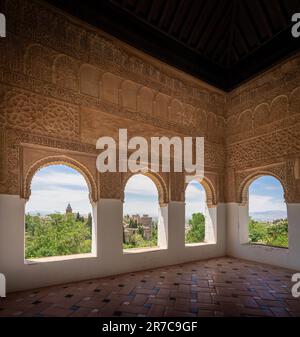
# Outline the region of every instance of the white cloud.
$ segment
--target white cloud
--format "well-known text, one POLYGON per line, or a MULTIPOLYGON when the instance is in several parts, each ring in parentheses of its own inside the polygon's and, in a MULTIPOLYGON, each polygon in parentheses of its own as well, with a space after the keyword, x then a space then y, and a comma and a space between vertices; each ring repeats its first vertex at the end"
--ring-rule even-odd
POLYGON ((147 214, 151 216, 158 217, 158 193, 157 188, 153 181, 148 177, 141 175, 136 175, 129 179, 125 187, 125 201, 123 205, 123 214, 147 214))
MULTIPOLYGON (((70 203, 74 212, 79 212, 85 214, 92 211, 88 196, 89 191, 85 180, 83 176, 76 172, 56 172, 54 167, 46 171, 41 170, 34 176, 31 187, 32 192, 29 200, 26 205, 26 212, 37 212, 37 211, 50 213, 55 211, 64 212, 68 203, 70 203)), ((124 214, 145 213, 154 216, 158 216, 158 194, 156 186, 150 178, 142 175, 137 175, 128 180, 125 190, 124 214)), ((186 192, 186 216, 189 217, 196 212, 204 212, 205 191, 199 183, 195 182, 191 182, 187 187, 186 192)))
POLYGON ((149 178, 145 176, 141 175, 136 175, 129 179, 125 187, 125 191, 126 195, 127 193, 131 195, 144 195, 150 196, 157 197, 158 193, 157 188, 153 181, 149 178))
POLYGON ((205 209, 205 205, 204 203, 194 202, 186 202, 185 214, 186 218, 190 218, 191 217, 193 213, 198 213, 200 212, 204 214, 205 209))
POLYGON ((267 186, 263 186, 263 188, 267 191, 279 191, 281 190, 280 186, 276 186, 268 185, 267 186))
MULTIPOLYGON (((158 212, 158 196, 157 189, 155 185, 150 178, 140 175, 136 175, 131 178, 128 182, 126 186, 125 193, 124 214, 145 213, 153 216, 157 216, 158 212)), ((191 182, 186 189, 186 217, 191 217, 192 214, 198 212, 204 212, 205 202, 205 192, 202 186, 197 182, 191 182)))
POLYGON ((31 195, 29 200, 26 204, 26 212, 37 212, 37 211, 50 213, 56 211, 64 213, 68 203, 70 203, 74 212, 78 211, 83 214, 86 214, 91 211, 91 206, 88 196, 89 192, 87 184, 83 176, 76 172, 72 173, 56 172, 54 166, 52 170, 45 171, 41 170, 33 178, 31 186, 31 195))
POLYGON ((266 211, 275 210, 286 211, 286 206, 283 200, 273 198, 272 196, 260 195, 254 194, 250 194, 249 199, 249 212, 262 212, 266 211))
POLYGON ((70 173, 54 172, 40 173, 42 174, 36 174, 36 175, 33 179, 32 184, 32 188, 38 188, 45 185, 52 186, 64 186, 64 187, 68 186, 81 187, 85 190, 87 188, 87 184, 84 178, 81 174, 77 173, 70 173))
POLYGON ((189 199, 193 199, 197 200, 198 199, 205 200, 206 196, 204 189, 199 183, 190 183, 187 187, 185 191, 186 200, 189 199))
POLYGON ((199 212, 204 213, 206 196, 205 192, 202 186, 197 182, 191 182, 187 187, 185 193, 185 203, 186 205, 185 210, 185 214, 186 218, 190 218, 193 213, 197 213, 199 212))
POLYGON ((88 194, 86 191, 73 191, 69 189, 64 189, 62 188, 57 190, 47 189, 37 191, 33 191, 29 200, 26 205, 26 212, 34 212, 38 211, 45 212, 52 212, 56 211, 60 212, 64 212, 66 208, 68 203, 70 203, 72 207, 74 212, 78 211, 81 213, 86 214, 91 211, 91 205, 89 201, 88 194))
POLYGON ((125 202, 123 205, 123 214, 147 214, 153 217, 157 217, 158 215, 158 206, 159 208, 158 202, 152 201, 149 202, 149 200, 145 201, 144 200, 140 200, 138 201, 133 201, 125 202))

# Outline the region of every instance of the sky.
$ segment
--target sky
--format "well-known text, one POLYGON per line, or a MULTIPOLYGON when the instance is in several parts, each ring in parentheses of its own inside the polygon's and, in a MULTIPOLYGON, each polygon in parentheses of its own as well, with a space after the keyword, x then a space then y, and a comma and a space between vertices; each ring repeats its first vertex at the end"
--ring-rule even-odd
POLYGON ((192 214, 200 212, 204 214, 205 202, 206 198, 205 191, 201 184, 199 182, 195 181, 191 181, 186 188, 185 195, 185 207, 186 217, 187 219, 191 218, 192 214))
POLYGON ((68 203, 70 203, 74 212, 79 212, 83 214, 88 214, 92 210, 88 195, 89 193, 87 184, 84 177, 77 171, 65 165, 53 165, 40 169, 35 175, 32 180, 31 189, 31 195, 29 200, 26 204, 26 212, 34 213, 38 212, 45 213, 50 213, 56 211, 64 213, 68 203))
POLYGON ((129 179, 126 185, 125 190, 125 195, 123 209, 123 214, 147 214, 153 217, 158 217, 158 194, 156 186, 152 180, 148 177, 144 176, 140 174, 137 174, 129 179))
POLYGON ((282 211, 286 212, 286 205, 284 201, 284 192, 281 184, 278 180, 273 177, 269 176, 265 176, 257 179, 253 181, 249 188, 249 213, 255 212, 276 211, 282 211))
MULTIPOLYGON (((70 203, 74 212, 79 212, 82 214, 88 214, 92 209, 89 201, 87 184, 83 176, 75 170, 64 165, 53 165, 39 170, 33 178, 31 186, 31 196, 26 205, 26 212, 34 213, 39 212, 43 214, 56 211, 64 213, 68 203, 70 203)), ((156 187, 150 178, 139 174, 129 179, 125 189, 124 214, 148 214, 154 217, 158 217, 158 195, 156 187)), ((273 211, 275 210, 286 211, 286 206, 283 197, 283 190, 279 181, 272 177, 261 177, 253 182, 250 186, 249 191, 249 213, 256 212, 273 211)), ((205 192, 201 184, 195 181, 191 181, 187 187, 186 192, 186 219, 196 212, 204 212, 205 192)))

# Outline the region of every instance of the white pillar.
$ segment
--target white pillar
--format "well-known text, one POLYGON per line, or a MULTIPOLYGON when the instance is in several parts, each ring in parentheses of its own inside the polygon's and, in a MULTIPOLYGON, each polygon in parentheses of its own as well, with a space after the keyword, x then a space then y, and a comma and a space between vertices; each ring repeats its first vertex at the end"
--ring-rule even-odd
POLYGON ((204 241, 208 243, 216 243, 217 237, 217 207, 207 207, 207 204, 205 207, 205 237, 204 241))
POLYGON ((239 205, 236 203, 227 203, 226 206, 226 254, 233 255, 233 257, 236 252, 237 248, 240 245, 238 232, 239 222, 239 205))
POLYGON ((287 205, 288 221, 288 240, 289 248, 290 256, 289 254, 290 263, 291 267, 300 270, 300 203, 288 203, 287 205))
POLYGON ((4 274, 0 273, 0 298, 6 297, 6 278, 4 274))
POLYGON ((0 195, 0 273, 11 273, 12 274, 16 272, 18 268, 24 264, 25 250, 25 200, 20 198, 18 195, 0 195))
POLYGON ((249 243, 249 223, 250 219, 249 214, 249 207, 247 202, 246 205, 239 205, 238 208, 238 225, 239 239, 239 243, 243 244, 248 243, 249 243))
POLYGON ((160 248, 167 249, 168 247, 168 223, 169 219, 168 210, 168 205, 159 207, 158 229, 158 247, 160 248))
POLYGON ((93 220, 92 229, 92 247, 91 252, 94 256, 98 256, 98 245, 97 247, 98 228, 97 224, 98 222, 97 213, 98 215, 97 208, 97 203, 92 202, 92 216, 93 220))
POLYGON ((226 204, 224 203, 218 203, 217 207, 216 208, 216 218, 215 241, 217 245, 219 251, 224 255, 226 255, 226 251, 227 233, 227 226, 226 219, 227 213, 226 204))
POLYGON ((114 262, 119 260, 122 255, 123 249, 122 250, 123 234, 123 204, 121 200, 113 199, 100 199, 97 203, 97 239, 98 244, 97 248, 98 254, 101 260, 114 262))
POLYGON ((185 244, 185 202, 170 201, 168 205, 168 232, 168 247, 171 253, 176 255, 183 251, 185 244))
POLYGON ((231 251, 243 244, 249 243, 249 223, 250 219, 248 209, 248 205, 243 205, 236 203, 226 203, 227 213, 226 221, 227 227, 227 251, 231 251))
POLYGON ((235 254, 240 248, 241 244, 249 243, 249 232, 248 227, 250 218, 248 212, 248 205, 242 205, 238 203, 226 203, 226 223, 227 231, 226 238, 227 236, 226 243, 227 241, 226 248, 226 252, 230 254, 235 254))

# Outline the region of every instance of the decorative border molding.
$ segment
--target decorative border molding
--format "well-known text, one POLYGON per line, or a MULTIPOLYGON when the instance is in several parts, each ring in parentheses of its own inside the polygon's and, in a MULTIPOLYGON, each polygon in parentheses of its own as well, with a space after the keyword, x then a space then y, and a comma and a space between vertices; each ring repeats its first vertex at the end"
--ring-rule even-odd
MULTIPOLYGON (((41 169, 50 165, 65 165, 75 169, 81 173, 84 177, 86 181, 89 188, 89 194, 91 202, 95 202, 98 200, 97 185, 92 175, 89 171, 83 164, 76 160, 65 155, 55 155, 53 156, 49 156, 39 160, 32 164, 28 170, 24 173, 24 177, 23 182, 21 186, 21 197, 27 200, 29 199, 31 192, 30 186, 32 181, 33 176, 41 169)), ((20 174, 23 175, 23 173, 20 174)))

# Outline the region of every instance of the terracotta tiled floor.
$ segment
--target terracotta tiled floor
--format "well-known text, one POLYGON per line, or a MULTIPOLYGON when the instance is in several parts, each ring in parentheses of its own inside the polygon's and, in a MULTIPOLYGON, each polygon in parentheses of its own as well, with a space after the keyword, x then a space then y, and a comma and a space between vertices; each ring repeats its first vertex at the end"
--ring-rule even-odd
POLYGON ((0 316, 300 316, 300 298, 296 299, 291 296, 291 279, 292 271, 251 262, 230 258, 220 258, 196 262, 105 278, 73 283, 11 294, 5 299, 0 299, 0 316))

